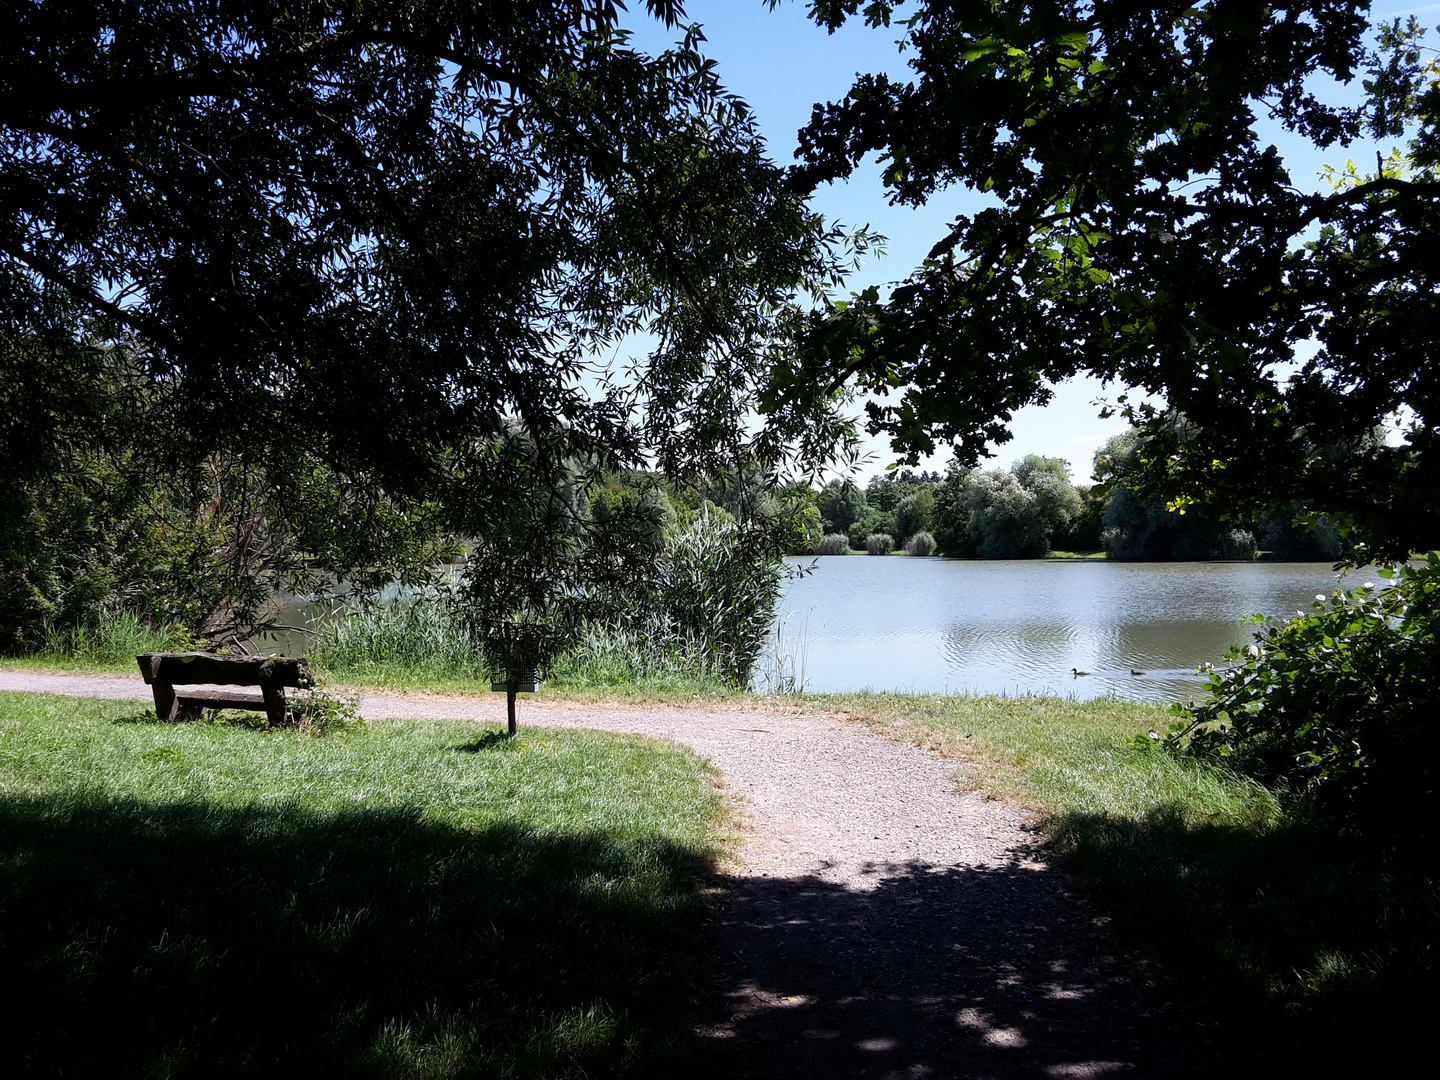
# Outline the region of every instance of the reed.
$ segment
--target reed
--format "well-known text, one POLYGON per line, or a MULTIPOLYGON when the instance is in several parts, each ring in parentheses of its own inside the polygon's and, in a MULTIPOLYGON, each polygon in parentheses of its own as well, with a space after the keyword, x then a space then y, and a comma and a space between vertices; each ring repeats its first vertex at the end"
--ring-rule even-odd
MULTIPOLYGON (((407 687, 428 685, 488 684, 490 673, 476 637, 457 612, 442 600, 430 599, 361 608, 321 623, 311 659, 331 678, 343 683, 407 687)), ((658 615, 649 615, 636 624, 617 621, 583 625, 576 640, 554 660, 544 677, 553 688, 583 690, 621 687, 655 692, 689 690, 719 691, 723 670, 713 651, 691 638, 675 634, 658 615)))
POLYGON ((866 537, 865 545, 868 555, 889 555, 894 549, 894 540, 891 535, 884 533, 872 533, 866 537))
POLYGON ((444 599, 424 599, 365 606, 319 622, 311 658, 337 678, 385 682, 408 682, 430 678, 484 681, 490 675, 475 635, 444 599))
POLYGON ((136 655, 147 652, 183 651, 195 647, 195 638, 181 626, 133 613, 124 613, 106 618, 97 623, 66 627, 45 623, 43 641, 40 648, 23 659, 30 665, 61 667, 72 670, 123 670, 134 673, 136 655))
POLYGON ((912 535, 905 543, 904 550, 906 554, 915 557, 929 557, 935 553, 937 546, 935 538, 930 532, 922 530, 912 535))
POLYGON ((557 688, 579 690, 623 687, 657 691, 691 688, 719 689, 724 671, 714 652, 693 639, 676 636, 657 618, 652 616, 637 627, 616 623, 585 625, 578 640, 558 658, 547 676, 557 688))

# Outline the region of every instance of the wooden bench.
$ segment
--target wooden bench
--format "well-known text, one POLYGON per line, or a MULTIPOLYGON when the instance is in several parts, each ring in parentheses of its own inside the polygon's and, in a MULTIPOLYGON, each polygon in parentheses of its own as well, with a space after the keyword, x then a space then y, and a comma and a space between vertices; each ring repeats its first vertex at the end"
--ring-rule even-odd
POLYGON ((152 687, 157 718, 167 721, 198 717, 204 709, 241 709, 265 712, 272 726, 286 722, 286 703, 284 688, 308 688, 315 684, 306 658, 230 656, 193 652, 189 653, 154 653, 137 655, 137 660, 145 683, 152 687), (176 693, 175 686, 206 684, 225 686, 259 686, 259 693, 229 692, 176 693))

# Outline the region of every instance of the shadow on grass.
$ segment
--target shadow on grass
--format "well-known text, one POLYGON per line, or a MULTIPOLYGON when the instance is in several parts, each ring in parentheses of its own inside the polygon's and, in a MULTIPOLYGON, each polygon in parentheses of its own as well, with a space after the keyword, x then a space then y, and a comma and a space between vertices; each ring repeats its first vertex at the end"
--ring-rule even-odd
POLYGON ((112 718, 110 722, 117 725, 145 725, 200 724, 235 727, 256 731, 265 731, 271 728, 268 718, 262 713, 247 712, 236 710, 207 710, 198 717, 188 716, 172 721, 158 720, 153 707, 144 707, 137 711, 112 718))
POLYGON ((1246 827, 1190 821, 1180 809, 1164 806, 1138 821, 1091 814, 1070 814, 1054 819, 1051 834, 1095 887, 1123 931, 1144 942, 1178 976, 1185 995, 1219 1020, 1224 1037, 1265 1074, 1319 1076, 1372 1073, 1381 1062, 1408 1063, 1428 1056, 1440 969, 1440 893, 1433 854, 1385 851, 1343 838, 1321 821, 1291 819, 1275 825, 1246 827))
POLYGON ((395 1077, 664 1075, 689 1056, 694 942, 703 913, 699 891, 710 870, 700 855, 662 840, 615 841, 603 835, 543 835, 505 824, 468 831, 426 820, 416 812, 369 810, 327 815, 291 806, 233 809, 198 802, 165 804, 9 796, 0 800, 0 969, 10 1003, 0 1014, 0 1055, 7 1076, 380 1076, 395 1077))
POLYGON ((512 748, 516 745, 515 740, 505 731, 491 731, 477 739, 457 747, 461 752, 470 753, 481 753, 490 750, 512 748))

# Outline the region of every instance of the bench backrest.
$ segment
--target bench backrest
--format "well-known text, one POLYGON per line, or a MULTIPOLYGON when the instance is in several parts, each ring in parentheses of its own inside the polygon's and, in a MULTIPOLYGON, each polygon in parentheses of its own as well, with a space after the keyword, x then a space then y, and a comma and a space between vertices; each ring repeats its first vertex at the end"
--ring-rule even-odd
POLYGON ((274 656, 270 657, 228 656, 192 652, 188 653, 154 653, 137 655, 137 661, 145 683, 241 685, 257 686, 268 682, 271 686, 305 688, 315 685, 307 659, 274 656))

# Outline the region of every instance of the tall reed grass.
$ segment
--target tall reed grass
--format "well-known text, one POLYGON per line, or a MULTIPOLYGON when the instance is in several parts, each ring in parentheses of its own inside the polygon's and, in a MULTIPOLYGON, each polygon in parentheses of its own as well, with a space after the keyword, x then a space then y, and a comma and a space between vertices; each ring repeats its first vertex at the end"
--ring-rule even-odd
POLYGON ((934 537, 930 532, 922 530, 913 534, 904 544, 905 553, 913 557, 928 557, 934 554, 937 547, 937 543, 934 537))
POLYGON ((444 600, 422 599, 365 606, 321 621, 316 628, 318 634, 311 657, 335 676, 405 682, 429 679, 481 681, 490 675, 475 635, 444 600))
POLYGON ((25 658, 31 663, 51 663, 68 668, 99 669, 128 668, 133 674, 136 655, 141 653, 185 651, 196 647, 196 638, 185 629, 172 623, 159 621, 133 613, 124 613, 104 619, 95 624, 62 627, 46 623, 41 647, 25 658))
MULTIPOLYGON (((490 675, 477 638, 458 613, 442 599, 426 599, 360 608, 320 623, 312 658, 333 679, 383 685, 418 685, 426 683, 487 683, 490 675)), ((561 687, 578 689, 635 686, 652 689, 719 688, 723 672, 718 656, 698 642, 675 636, 653 616, 634 626, 618 623, 595 623, 583 627, 576 641, 550 666, 546 680, 561 687)))

